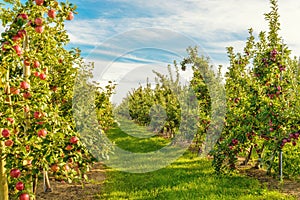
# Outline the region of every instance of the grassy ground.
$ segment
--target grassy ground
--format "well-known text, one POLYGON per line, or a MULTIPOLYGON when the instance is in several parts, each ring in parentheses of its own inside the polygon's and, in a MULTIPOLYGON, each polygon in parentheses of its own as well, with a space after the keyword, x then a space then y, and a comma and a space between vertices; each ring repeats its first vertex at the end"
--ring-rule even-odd
MULTIPOLYGON (((271 191, 262 186, 258 181, 242 175, 222 176, 217 176, 214 172, 211 166, 211 160, 200 158, 188 152, 181 157, 168 167, 152 172, 141 174, 135 174, 117 171, 113 169, 107 169, 106 178, 103 189, 97 198, 100 199, 119 200, 126 199, 145 199, 149 200, 153 199, 172 200, 199 200, 203 199, 218 200, 228 199, 255 200, 272 199, 276 200, 283 199, 296 199, 282 194, 276 191, 271 191)), ((170 142, 166 140, 158 137, 153 137, 145 139, 132 137, 123 132, 120 128, 116 127, 108 132, 108 137, 116 143, 121 148, 135 152, 147 152, 157 150, 170 142)), ((132 126, 130 123, 126 126, 132 126)), ((124 123, 122 128, 124 131, 124 123)))

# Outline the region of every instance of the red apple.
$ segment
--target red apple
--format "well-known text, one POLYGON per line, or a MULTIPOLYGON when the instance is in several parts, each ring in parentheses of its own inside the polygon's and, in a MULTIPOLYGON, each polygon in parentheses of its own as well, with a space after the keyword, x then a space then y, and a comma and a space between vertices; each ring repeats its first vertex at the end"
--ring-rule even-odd
POLYGON ((36 111, 35 113, 34 111, 34 118, 37 119, 41 117, 42 116, 41 113, 36 111))
POLYGON ((283 144, 287 143, 287 139, 283 139, 282 142, 283 144))
POLYGON ((30 198, 29 194, 25 193, 24 193, 19 196, 19 200, 30 200, 30 198))
POLYGON ((30 61, 27 59, 23 61, 24 65, 26 66, 30 66, 30 61))
POLYGON ((31 96, 30 92, 25 92, 24 94, 23 92, 23 97, 26 99, 30 98, 31 96))
POLYGON ((36 5, 40 5, 38 6, 43 5, 44 1, 45 0, 35 0, 36 5))
POLYGON ((14 143, 13 140, 9 139, 4 142, 5 146, 9 147, 13 146, 14 143))
POLYGON ((19 181, 21 182, 17 182, 16 185, 16 189, 20 191, 24 189, 24 185, 23 182, 19 181))
POLYGON ((296 146, 297 143, 294 141, 292 143, 293 146, 296 146))
POLYGON ((46 75, 43 73, 42 72, 39 76, 41 80, 45 80, 46 79, 46 75))
POLYGON ((69 12, 67 18, 65 19, 69 20, 73 20, 74 18, 73 12, 69 12))
POLYGON ((26 35, 26 31, 24 30, 19 30, 17 33, 17 35, 21 38, 22 38, 26 35))
POLYGON ((20 13, 18 17, 23 18, 21 19, 27 20, 28 19, 28 15, 24 13, 21 13, 21 15, 20 13))
POLYGON ((44 31, 44 27, 42 26, 37 26, 36 25, 35 30, 37 33, 42 33, 44 31))
POLYGON ((25 81, 22 81, 20 84, 20 88, 24 90, 26 90, 30 88, 30 84, 25 81))
POLYGON ((12 39, 15 43, 16 42, 22 38, 18 35, 16 35, 12 37, 12 39))
POLYGON ((47 133, 48 132, 44 129, 42 129, 38 131, 38 137, 46 137, 47 133))
POLYGON ((12 125, 14 122, 14 118, 9 118, 11 117, 7 118, 7 122, 8 120, 12 125))
POLYGON ((48 16, 53 19, 56 17, 56 11, 54 9, 50 9, 48 12, 48 16))
POLYGON ((11 177, 15 178, 19 178, 21 175, 21 173, 19 169, 11 169, 10 174, 11 177))
POLYGON ((37 77, 39 77, 40 73, 36 71, 35 73, 34 71, 34 76, 37 77))
POLYGON ((37 18, 35 19, 35 23, 37 26, 41 26, 43 23, 43 19, 41 18, 37 18))
POLYGON ((19 45, 16 45, 12 47, 15 49, 15 50, 18 56, 21 56, 23 52, 22 49, 19 45))
POLYGON ((20 93, 20 90, 16 88, 12 87, 10 88, 11 94, 12 94, 16 95, 20 93))
POLYGON ((34 61, 34 66, 33 64, 34 68, 39 68, 40 64, 39 61, 35 60, 37 61, 34 61))
POLYGON ((67 145, 65 149, 69 151, 73 149, 72 145, 67 145))
POLYGON ((79 143, 78 142, 78 138, 76 136, 72 136, 70 139, 70 143, 75 144, 79 143))
POLYGON ((10 135, 10 131, 7 129, 3 129, 2 131, 2 135, 4 138, 8 138, 10 135))
POLYGON ((270 133, 271 132, 275 130, 271 127, 272 128, 269 128, 270 133))

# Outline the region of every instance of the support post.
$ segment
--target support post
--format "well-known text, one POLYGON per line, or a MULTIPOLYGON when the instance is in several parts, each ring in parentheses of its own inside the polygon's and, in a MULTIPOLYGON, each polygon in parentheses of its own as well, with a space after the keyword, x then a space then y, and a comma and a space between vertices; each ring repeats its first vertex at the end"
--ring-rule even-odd
POLYGON ((282 161, 283 157, 282 159, 282 153, 283 155, 282 150, 279 150, 279 178, 281 182, 283 179, 283 174, 282 161))

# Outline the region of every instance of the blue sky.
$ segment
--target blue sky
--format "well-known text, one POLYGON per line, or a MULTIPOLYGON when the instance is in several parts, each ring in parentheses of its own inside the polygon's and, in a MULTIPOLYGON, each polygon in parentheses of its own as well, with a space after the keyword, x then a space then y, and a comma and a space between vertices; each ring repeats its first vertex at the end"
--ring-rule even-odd
MULTIPOLYGON (((169 0, 162 1, 160 0, 147 1, 143 0, 89 0, 83 1, 75 0, 73 1, 78 7, 78 14, 73 22, 67 24, 67 29, 71 32, 72 45, 80 46, 82 49, 94 47, 96 42, 99 44, 114 36, 131 30, 145 28, 162 28, 172 30, 180 33, 192 39, 202 47, 216 63, 227 63, 225 46, 233 46, 240 51, 248 35, 248 28, 253 27, 256 34, 262 30, 267 30, 267 25, 262 14, 269 11, 269 0, 252 0, 251 3, 243 0, 169 0)), ((299 44, 297 22, 300 16, 299 12, 300 2, 292 0, 279 0, 279 11, 281 16, 282 28, 282 34, 285 40, 293 50, 299 51, 299 44)), ((119 46, 123 45, 119 43, 119 46)))
MULTIPOLYGON (((179 60, 186 55, 185 50, 188 46, 198 45, 204 55, 209 56, 214 66, 223 65, 225 70, 228 65, 228 61, 225 48, 232 45, 238 52, 243 49, 248 33, 248 29, 252 27, 256 35, 263 30, 267 30, 267 25, 263 14, 270 11, 269 0, 253 0, 249 1, 241 0, 155 0, 148 1, 144 0, 88 0, 82 1, 76 0, 70 1, 78 6, 78 13, 72 22, 66 22, 66 27, 70 35, 71 41, 70 46, 79 47, 82 51, 84 57, 88 60, 96 63, 95 77, 101 81, 114 80, 119 81, 131 73, 131 82, 139 83, 146 78, 153 68, 164 68, 175 59, 179 60), (132 76, 132 72, 136 74, 135 80, 132 76), (148 67, 150 71, 141 70, 148 67), (138 67, 140 69, 134 72, 138 67)), ((282 29, 281 34, 292 51, 293 55, 300 56, 299 20, 300 16, 300 1, 290 0, 279 0, 279 12, 281 16, 280 20, 282 29)))
MULTIPOLYGON (((118 90, 123 92, 144 80, 150 75, 153 67, 164 69, 166 65, 175 59, 180 60, 185 55, 185 50, 188 46, 198 45, 204 55, 209 56, 214 66, 223 65, 225 71, 228 66, 228 59, 226 53, 226 47, 233 46, 236 51, 241 51, 244 47, 248 34, 248 29, 253 28, 256 36, 261 31, 266 31, 268 27, 263 14, 270 11, 269 0, 253 0, 249 1, 241 0, 155 0, 148 1, 144 0, 104 0, 98 1, 94 0, 80 1, 74 1, 78 6, 78 15, 72 23, 68 23, 66 27, 71 35, 72 45, 79 45, 82 49, 88 60, 96 60, 95 76, 102 81, 113 80, 121 82, 123 86, 118 90), (96 47, 93 51, 88 51, 93 47, 96 47)), ((293 55, 300 56, 300 41, 298 23, 300 16, 300 1, 290 0, 279 0, 280 21, 282 30, 280 33, 292 51, 293 55)), ((182 75, 188 78, 190 74, 182 75)))

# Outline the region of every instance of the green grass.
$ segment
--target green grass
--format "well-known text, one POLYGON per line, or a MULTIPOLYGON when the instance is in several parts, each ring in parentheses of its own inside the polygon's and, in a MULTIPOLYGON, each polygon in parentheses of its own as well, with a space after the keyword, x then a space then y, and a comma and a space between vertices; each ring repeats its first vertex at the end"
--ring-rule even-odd
MULTIPOLYGON (((240 175, 225 175, 219 176, 215 174, 211 165, 211 160, 200 158, 188 152, 168 167, 152 172, 137 174, 117 171, 108 167, 106 175, 107 177, 103 189, 96 199, 122 200, 125 199, 144 199, 149 200, 154 199, 169 200, 195 200, 208 199, 212 200, 216 199, 249 200, 263 200, 272 199, 276 200, 283 199, 296 199, 282 194, 276 191, 270 191, 263 187, 257 180, 240 175)), ((112 140, 121 148, 135 152, 144 152, 153 151, 159 149, 170 142, 166 140, 158 137, 153 137, 145 139, 138 139, 127 135, 118 128, 114 128, 106 134, 112 140)), ((129 124, 128 126, 133 126, 129 124)))
POLYGON ((167 145, 170 143, 170 140, 165 139, 161 137, 155 136, 149 137, 145 137, 145 135, 153 135, 153 133, 149 133, 144 127, 138 126, 132 123, 131 123, 127 120, 123 119, 121 122, 121 128, 117 127, 113 128, 108 131, 107 136, 111 141, 114 141, 117 146, 125 150, 127 150, 133 152, 147 152, 154 151, 158 150, 167 145), (128 133, 132 134, 130 135, 126 134, 128 133))

